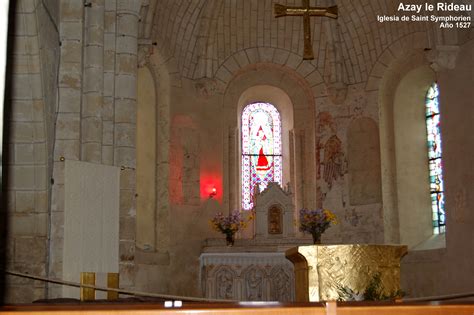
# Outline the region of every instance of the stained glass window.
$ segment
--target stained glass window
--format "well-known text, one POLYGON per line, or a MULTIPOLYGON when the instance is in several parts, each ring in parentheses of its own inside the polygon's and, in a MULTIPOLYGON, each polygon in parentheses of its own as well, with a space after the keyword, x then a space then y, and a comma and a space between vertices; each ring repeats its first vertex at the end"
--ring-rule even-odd
POLYGON ((263 191, 267 186, 269 182, 273 182, 282 183, 281 126, 280 112, 271 104, 267 103, 252 103, 245 107, 242 114, 242 205, 243 209, 248 210, 253 209, 253 197, 256 192, 263 191))
POLYGON ((439 92, 437 84, 433 83, 428 90, 426 97, 426 115, 427 137, 428 150, 429 168, 429 178, 431 198, 432 214, 432 218, 434 233, 435 234, 445 233, 445 207, 444 186, 442 170, 442 152, 440 126, 439 100, 438 98, 439 92))

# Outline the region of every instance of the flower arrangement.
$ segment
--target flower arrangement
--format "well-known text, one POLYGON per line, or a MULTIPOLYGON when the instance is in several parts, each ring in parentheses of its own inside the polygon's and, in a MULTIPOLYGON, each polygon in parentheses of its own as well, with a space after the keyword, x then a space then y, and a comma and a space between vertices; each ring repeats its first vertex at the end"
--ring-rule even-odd
MULTIPOLYGON (((233 245, 234 239, 234 234, 241 229, 245 228, 247 226, 247 222, 243 219, 241 214, 239 211, 235 211, 226 216, 221 212, 217 213, 210 221, 211 226, 213 229, 226 235, 226 240, 228 245, 233 245)), ((248 220, 252 220, 252 215, 250 215, 248 220)))
POLYGON ((318 209, 312 210, 304 208, 300 210, 299 217, 300 224, 299 231, 310 233, 313 237, 313 243, 315 244, 320 243, 322 234, 325 230, 329 228, 331 224, 337 224, 337 218, 334 213, 329 210, 325 209, 318 209))

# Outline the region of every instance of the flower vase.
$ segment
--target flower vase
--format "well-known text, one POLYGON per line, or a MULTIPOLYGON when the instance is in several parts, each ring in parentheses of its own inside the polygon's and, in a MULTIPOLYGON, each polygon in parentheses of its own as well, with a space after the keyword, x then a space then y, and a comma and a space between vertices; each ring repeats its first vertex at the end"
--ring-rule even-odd
POLYGON ((235 241, 234 234, 235 233, 227 233, 226 236, 226 242, 227 246, 231 247, 232 246, 233 246, 235 241))
POLYGON ((316 232, 312 232, 313 244, 317 245, 320 244, 321 244, 321 233, 316 232))

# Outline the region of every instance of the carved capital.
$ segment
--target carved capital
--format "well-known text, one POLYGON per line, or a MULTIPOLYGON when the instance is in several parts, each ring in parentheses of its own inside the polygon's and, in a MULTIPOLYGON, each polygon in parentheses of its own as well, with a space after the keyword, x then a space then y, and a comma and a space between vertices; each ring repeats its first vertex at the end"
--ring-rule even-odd
POLYGON ((426 56, 427 60, 431 63, 430 67, 436 72, 444 70, 450 70, 455 68, 457 56, 459 52, 459 46, 453 45, 438 45, 435 49, 426 51, 426 56))
POLYGON ((197 92, 200 96, 204 98, 208 98, 217 94, 218 93, 220 93, 222 89, 220 85, 218 84, 217 80, 209 78, 200 78, 195 81, 195 88, 197 92))

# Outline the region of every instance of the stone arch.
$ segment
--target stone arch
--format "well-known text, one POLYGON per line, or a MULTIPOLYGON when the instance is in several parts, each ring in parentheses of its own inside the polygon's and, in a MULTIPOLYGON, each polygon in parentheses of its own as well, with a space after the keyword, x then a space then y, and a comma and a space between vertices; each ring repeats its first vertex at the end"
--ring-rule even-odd
MULTIPOLYGON (((404 37, 387 48, 377 61, 370 74, 366 87, 367 94, 378 100, 379 112, 380 151, 382 182, 382 195, 385 242, 392 242, 397 243, 402 241, 412 246, 426 239, 426 228, 415 228, 411 229, 413 233, 407 233, 407 224, 403 214, 404 210, 399 203, 402 197, 400 187, 401 166, 397 167, 397 137, 395 133, 396 125, 395 116, 396 98, 404 93, 414 93, 422 96, 419 106, 423 108, 424 92, 417 81, 407 78, 413 69, 418 69, 420 76, 418 78, 427 85, 426 78, 432 77, 428 81, 434 80, 434 72, 429 68, 430 64, 426 59, 424 48, 428 46, 426 34, 418 32, 404 37), (404 80, 410 80, 411 87, 406 85, 399 89, 404 80)), ((429 215, 423 219, 423 215, 414 215, 407 218, 420 218, 421 222, 429 219, 429 215)), ((421 224, 426 227, 425 223, 421 224)))
POLYGON ((170 217, 169 194, 169 169, 168 165, 169 161, 169 146, 171 122, 170 112, 171 96, 171 87, 181 87, 181 79, 178 73, 174 58, 164 59, 160 53, 155 50, 150 54, 145 56, 143 66, 148 69, 153 80, 156 105, 155 116, 156 125, 155 134, 148 139, 155 143, 155 174, 154 178, 155 182, 156 196, 154 208, 154 220, 155 224, 154 247, 162 252, 166 252, 169 248, 170 240, 169 223, 170 217))
POLYGON ((423 50, 424 49, 429 47, 428 39, 425 32, 416 32, 401 38, 389 45, 379 57, 371 70, 365 87, 366 91, 377 91, 381 89, 387 81, 387 71, 392 71, 396 68, 395 64, 402 62, 408 57, 423 50))
MULTIPOLYGON (((242 113, 245 107, 251 103, 264 102, 272 104, 279 112, 281 120, 281 133, 282 145, 283 167, 282 171, 283 179, 287 181, 290 176, 289 158, 290 154, 289 143, 290 142, 289 131, 294 129, 294 106, 289 97, 282 89, 271 85, 254 85, 243 91, 238 100, 237 109, 237 116, 238 126, 241 126, 242 122, 242 113)), ((240 144, 238 147, 238 156, 240 157, 242 153, 240 144)), ((238 137, 240 141, 240 132, 238 137)))
POLYGON ((426 65, 417 67, 403 75, 395 91, 393 103, 394 144, 395 158, 395 169, 397 181, 397 204, 399 220, 400 243, 405 244, 412 248, 426 240, 433 234, 432 223, 432 214, 430 198, 428 163, 425 112, 425 99, 428 88, 435 80, 435 72, 426 65))
POLYGON ((323 78, 319 71, 313 63, 303 60, 303 57, 290 51, 273 47, 260 47, 256 48, 248 48, 237 51, 226 59, 216 70, 214 74, 215 78, 220 81, 222 85, 228 87, 231 80, 235 79, 240 73, 246 72, 253 68, 258 71, 263 67, 279 67, 289 75, 298 81, 304 81, 303 86, 308 87, 311 92, 307 91, 312 95, 316 91, 316 87, 324 83, 323 78))
POLYGON ((177 87, 182 87, 182 82, 181 77, 175 57, 164 57, 163 52, 158 50, 152 49, 149 54, 146 58, 146 64, 152 69, 152 73, 155 79, 155 81, 160 82, 159 86, 161 89, 165 89, 169 91, 170 86, 177 87))
POLYGON ((235 69, 235 73, 224 81, 219 82, 224 85, 223 90, 222 107, 228 134, 227 141, 224 145, 228 147, 224 161, 224 190, 227 194, 223 200, 225 207, 240 208, 238 199, 230 199, 229 191, 240 197, 239 168, 238 156, 240 140, 239 108, 243 107, 243 99, 252 100, 269 101, 273 100, 265 90, 281 91, 291 103, 288 107, 293 109, 293 123, 288 126, 293 126, 293 130, 288 130, 288 161, 290 161, 289 180, 284 179, 285 183, 289 181, 292 189, 295 193, 295 203, 297 208, 305 206, 312 207, 316 205, 315 194, 316 190, 315 149, 315 109, 313 92, 307 80, 294 70, 284 66, 266 63, 258 63, 256 64, 249 64, 241 68, 235 69), (252 91, 247 96, 247 91, 252 91))

